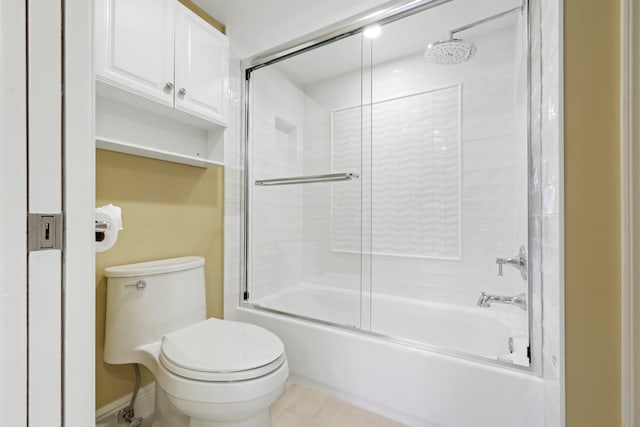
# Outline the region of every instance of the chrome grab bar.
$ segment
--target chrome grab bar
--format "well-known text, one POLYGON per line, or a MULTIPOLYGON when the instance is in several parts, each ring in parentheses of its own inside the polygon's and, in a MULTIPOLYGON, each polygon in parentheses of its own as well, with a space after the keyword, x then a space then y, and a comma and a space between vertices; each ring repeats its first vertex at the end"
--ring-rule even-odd
POLYGON ((300 184, 324 182, 343 181, 359 178, 359 175, 355 173, 332 173, 334 174, 314 175, 270 179, 256 180, 255 183, 256 186, 264 186, 285 185, 300 184))

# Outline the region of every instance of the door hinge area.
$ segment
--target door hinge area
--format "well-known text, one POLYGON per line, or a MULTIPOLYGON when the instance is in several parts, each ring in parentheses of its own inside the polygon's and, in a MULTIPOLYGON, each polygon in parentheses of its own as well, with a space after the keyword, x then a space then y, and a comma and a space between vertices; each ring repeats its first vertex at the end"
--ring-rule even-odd
POLYGON ((62 250, 63 246, 63 213, 49 214, 42 214, 30 213, 28 216, 28 252, 47 250, 62 250))

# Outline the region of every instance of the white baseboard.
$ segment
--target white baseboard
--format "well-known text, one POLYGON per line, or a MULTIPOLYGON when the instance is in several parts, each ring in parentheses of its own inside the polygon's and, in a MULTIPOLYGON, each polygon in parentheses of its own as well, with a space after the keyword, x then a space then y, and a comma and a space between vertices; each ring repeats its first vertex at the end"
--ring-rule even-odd
MULTIPOLYGON (((100 408, 96 412, 96 416, 95 423, 96 427, 118 427, 122 426, 117 423, 116 418, 118 411, 127 406, 130 402, 133 393, 127 395, 100 408)), ((155 387, 155 382, 153 382, 139 389, 135 404, 135 413, 136 417, 148 418, 153 415, 154 409, 155 387)))

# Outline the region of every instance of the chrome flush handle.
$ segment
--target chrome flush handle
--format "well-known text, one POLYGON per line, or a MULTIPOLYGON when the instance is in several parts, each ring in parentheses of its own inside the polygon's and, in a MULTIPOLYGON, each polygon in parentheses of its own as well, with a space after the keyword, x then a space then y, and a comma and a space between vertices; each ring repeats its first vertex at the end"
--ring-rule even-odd
POLYGON ((135 287, 139 290, 146 288, 147 284, 145 280, 138 280, 137 282, 130 284, 125 285, 124 287, 135 287))

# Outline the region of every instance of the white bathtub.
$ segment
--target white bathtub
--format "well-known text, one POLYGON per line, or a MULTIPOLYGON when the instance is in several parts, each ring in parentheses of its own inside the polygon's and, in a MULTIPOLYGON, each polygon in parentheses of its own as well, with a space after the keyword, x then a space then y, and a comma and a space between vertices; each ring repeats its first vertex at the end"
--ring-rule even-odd
POLYGON ((257 306, 346 326, 362 329, 390 337, 399 338, 431 347, 514 362, 520 365, 528 365, 526 348, 528 341, 522 314, 518 308, 495 305, 491 308, 470 307, 436 301, 415 300, 375 293, 366 294, 361 308, 361 295, 359 291, 341 289, 333 287, 304 284, 261 298, 253 304, 257 306))
POLYGON ((231 318, 264 326, 279 335, 284 341, 291 371, 299 379, 324 388, 348 400, 410 425, 437 427, 543 427, 543 387, 540 378, 530 373, 465 359, 463 353, 481 355, 491 359, 510 359, 522 362, 526 354, 526 339, 514 307, 490 309, 458 306, 441 302, 420 302, 408 299, 375 294, 371 294, 371 313, 368 312, 368 298, 360 308, 360 293, 326 286, 303 285, 260 299, 254 303, 270 309, 301 315, 343 325, 358 326, 377 334, 403 339, 405 343, 366 334, 356 330, 346 330, 253 308, 241 308, 232 314, 231 318), (423 346, 453 350, 448 354, 408 345, 411 340, 423 346), (509 352, 509 338, 513 338, 514 352, 509 352))

